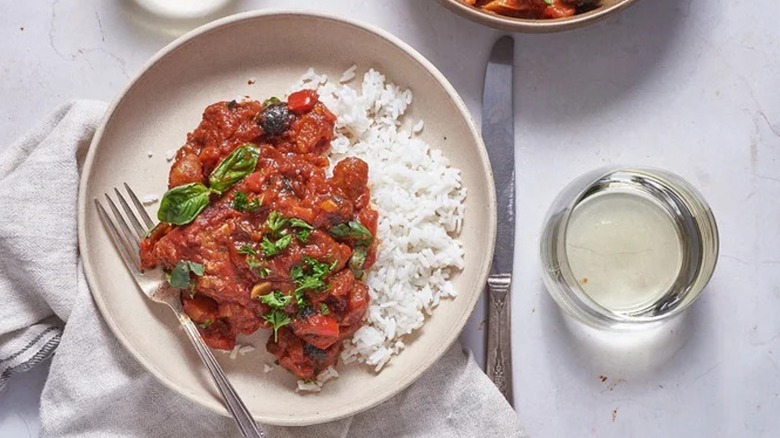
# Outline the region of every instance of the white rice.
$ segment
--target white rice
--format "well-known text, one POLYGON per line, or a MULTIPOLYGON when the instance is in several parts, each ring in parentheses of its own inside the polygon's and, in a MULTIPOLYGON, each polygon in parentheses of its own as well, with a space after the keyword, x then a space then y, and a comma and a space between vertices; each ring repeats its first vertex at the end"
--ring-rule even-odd
MULTIPOLYGON (((453 274, 464 267, 464 254, 462 244, 456 237, 463 219, 466 190, 462 187, 460 171, 452 167, 442 153, 411 133, 422 132, 423 120, 407 121, 404 115, 413 99, 412 92, 387 81, 382 74, 372 69, 363 76, 362 85, 354 87, 340 83, 357 69, 346 70, 337 85, 310 68, 290 91, 306 88, 318 90, 322 102, 337 116, 336 131, 330 155, 332 165, 347 156, 356 156, 369 164, 369 186, 379 217, 378 229, 379 249, 376 263, 367 276, 370 300, 366 323, 346 344, 341 356, 344 363, 364 362, 378 371, 394 356, 404 349, 403 337, 422 327, 427 317, 442 299, 454 297, 456 292, 450 280, 453 274), (411 128, 401 128, 415 123, 411 128)), ((322 384, 322 378, 313 383, 299 382, 299 390, 313 389, 318 391, 322 384)))
POLYGON ((155 194, 148 194, 143 196, 142 200, 141 200, 143 205, 147 206, 152 205, 158 202, 160 198, 159 195, 155 194))

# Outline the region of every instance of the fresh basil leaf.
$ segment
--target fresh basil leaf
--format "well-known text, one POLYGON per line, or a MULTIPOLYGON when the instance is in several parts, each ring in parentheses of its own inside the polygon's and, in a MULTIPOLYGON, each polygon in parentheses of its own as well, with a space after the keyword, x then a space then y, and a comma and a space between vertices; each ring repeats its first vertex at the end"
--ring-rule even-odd
POLYGON ((343 223, 330 228, 328 231, 331 235, 337 238, 342 239, 352 240, 361 245, 370 245, 373 239, 371 232, 363 225, 357 221, 350 221, 347 223, 343 223))
POLYGON ((260 301, 273 309, 282 309, 288 305, 292 300, 293 296, 284 295, 281 291, 277 290, 267 294, 259 297, 260 301))
POLYGON ((175 187, 167 191, 163 196, 157 216, 160 221, 176 225, 184 225, 191 222, 205 209, 209 202, 210 190, 201 183, 196 182, 175 187))
POLYGON ((190 287, 190 272, 191 272, 198 276, 204 275, 205 269, 203 265, 198 263, 184 260, 180 260, 167 277, 169 284, 175 288, 184 289, 190 287))
POLYGON ((190 261, 189 263, 188 261, 190 271, 197 276, 203 276, 205 272, 205 268, 202 264, 190 261))
POLYGON ((245 177, 254 171, 256 166, 259 155, 259 149, 250 143, 235 149, 214 169, 209 177, 209 187, 214 193, 222 194, 245 177))
POLYGON ((172 271, 168 277, 168 281, 170 285, 176 288, 183 289, 187 288, 190 283, 189 267, 187 261, 179 261, 172 271))

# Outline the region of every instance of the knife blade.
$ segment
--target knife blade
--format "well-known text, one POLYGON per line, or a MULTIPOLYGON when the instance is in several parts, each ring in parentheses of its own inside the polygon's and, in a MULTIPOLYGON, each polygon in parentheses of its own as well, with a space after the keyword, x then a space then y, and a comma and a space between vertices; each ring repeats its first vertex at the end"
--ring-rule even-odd
POLYGON ((495 251, 487 284, 488 295, 487 350, 486 372, 512 406, 513 403, 511 345, 511 291, 514 247, 515 210, 514 120, 513 107, 513 71, 514 39, 505 35, 495 43, 490 56, 486 72, 483 95, 482 122, 482 136, 486 146, 492 168, 497 197, 497 229, 495 251))

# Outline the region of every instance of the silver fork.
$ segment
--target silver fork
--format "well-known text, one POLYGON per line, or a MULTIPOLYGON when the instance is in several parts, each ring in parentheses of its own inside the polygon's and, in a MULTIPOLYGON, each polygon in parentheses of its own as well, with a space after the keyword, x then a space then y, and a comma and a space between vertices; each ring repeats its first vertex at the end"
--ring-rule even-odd
POLYGON ((139 287, 147 297, 154 301, 168 305, 176 315, 203 362, 209 371, 224 400, 225 405, 235 420, 239 429, 244 437, 267 437, 266 432, 256 424, 248 410, 227 378, 223 370, 203 340, 196 326, 183 311, 179 295, 179 290, 168 285, 163 272, 160 268, 145 270, 140 267, 139 243, 155 225, 136 196, 127 183, 123 184, 136 211, 134 211, 118 189, 114 188, 115 195, 128 220, 120 212, 113 200, 105 193, 106 201, 113 214, 113 220, 98 200, 94 199, 97 210, 124 262, 139 287))

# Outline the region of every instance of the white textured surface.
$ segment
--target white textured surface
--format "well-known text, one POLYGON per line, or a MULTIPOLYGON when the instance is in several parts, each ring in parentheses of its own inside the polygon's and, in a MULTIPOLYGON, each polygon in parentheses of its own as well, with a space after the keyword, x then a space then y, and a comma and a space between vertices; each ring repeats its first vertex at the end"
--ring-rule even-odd
MULTIPOLYGON (((780 351, 780 241, 778 237, 780 185, 780 50, 779 3, 773 0, 736 1, 712 0, 643 0, 620 16, 591 28, 560 35, 516 35, 516 76, 518 196, 518 224, 513 317, 516 406, 533 437, 776 436, 780 433, 780 369, 777 356, 780 351), (710 287, 684 320, 653 339, 633 339, 630 344, 608 344, 570 330, 541 285, 537 253, 538 237, 544 212, 557 192, 577 174, 610 162, 664 167, 689 179, 709 199, 721 229, 721 259, 710 287)), ((127 0, 9 2, 0 16, 0 99, 0 149, 16 139, 46 113, 73 97, 110 100, 155 51, 174 38, 138 14, 127 0)), ((315 8, 379 25, 407 41, 440 68, 458 90, 474 114, 479 115, 484 64, 497 33, 453 16, 432 0, 324 1, 233 1, 231 11, 265 7, 315 8)), ((46 370, 40 369, 15 378, 0 398, 0 436, 25 436, 37 433, 37 399, 46 370)), ((465 342, 481 357, 480 311, 464 333, 465 342)))

